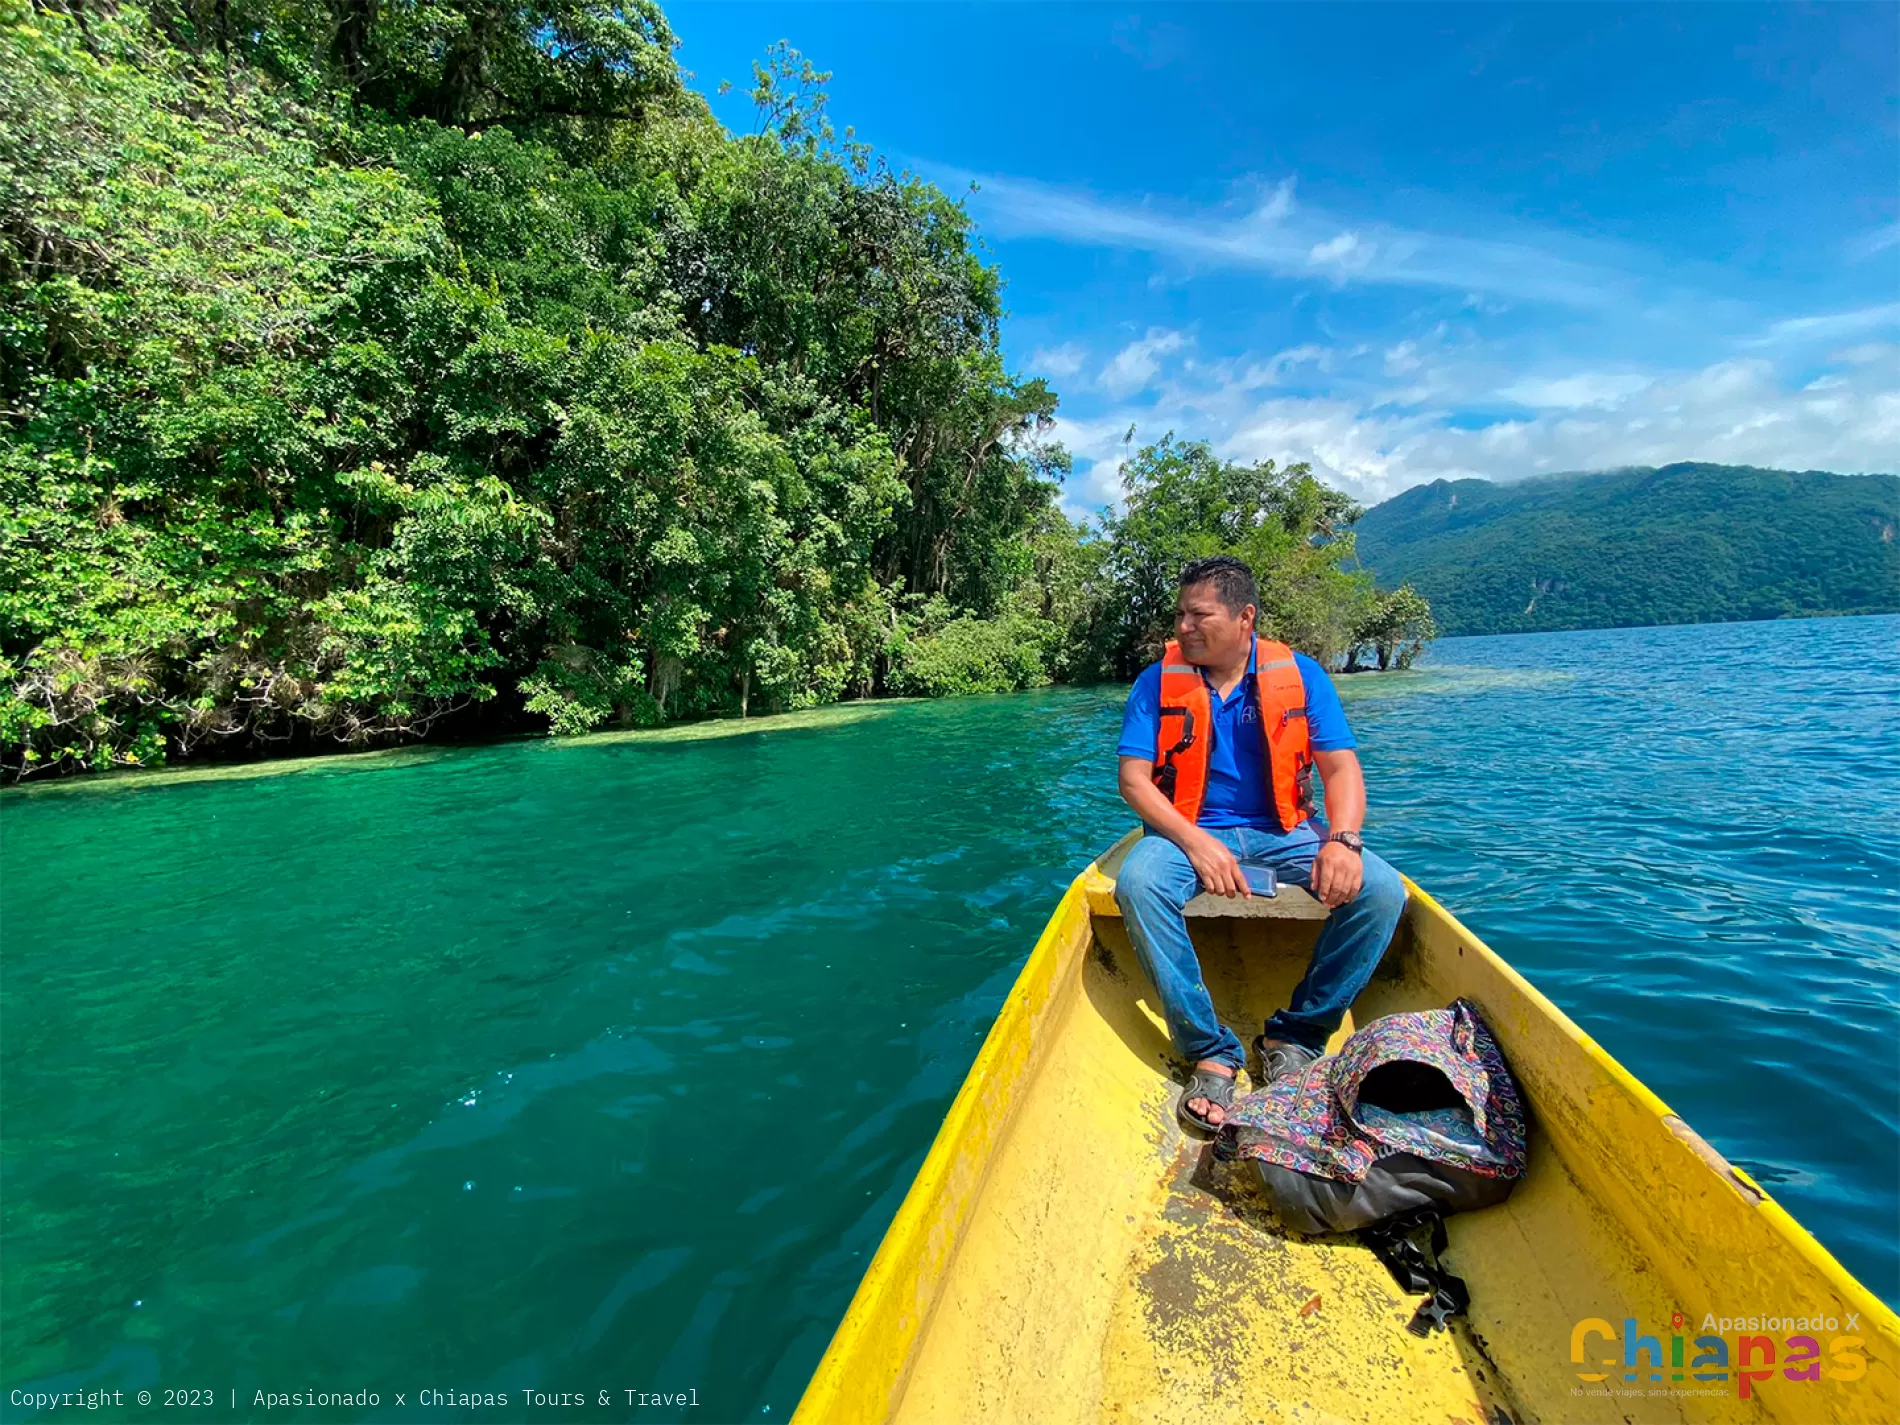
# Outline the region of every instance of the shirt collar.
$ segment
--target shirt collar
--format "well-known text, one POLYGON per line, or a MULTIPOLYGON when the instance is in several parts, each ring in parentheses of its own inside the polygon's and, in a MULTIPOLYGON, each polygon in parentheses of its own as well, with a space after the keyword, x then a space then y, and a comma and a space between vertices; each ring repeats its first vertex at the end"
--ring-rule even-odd
MULTIPOLYGON (((1250 636, 1250 650, 1246 674, 1242 681, 1241 691, 1253 684, 1257 675, 1258 638, 1256 634, 1250 636)), ((1204 664, 1199 667, 1205 685, 1218 697, 1218 691, 1215 687, 1204 664)))

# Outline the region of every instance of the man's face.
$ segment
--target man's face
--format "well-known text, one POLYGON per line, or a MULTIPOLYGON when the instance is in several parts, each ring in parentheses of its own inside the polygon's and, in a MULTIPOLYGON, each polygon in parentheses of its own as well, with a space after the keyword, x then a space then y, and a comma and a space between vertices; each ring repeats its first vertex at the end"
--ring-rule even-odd
POLYGON ((1183 655, 1193 664, 1222 666, 1244 658, 1256 613, 1255 605, 1249 604, 1238 612, 1230 610, 1222 601, 1213 584, 1205 583, 1182 588, 1178 593, 1175 630, 1183 655))

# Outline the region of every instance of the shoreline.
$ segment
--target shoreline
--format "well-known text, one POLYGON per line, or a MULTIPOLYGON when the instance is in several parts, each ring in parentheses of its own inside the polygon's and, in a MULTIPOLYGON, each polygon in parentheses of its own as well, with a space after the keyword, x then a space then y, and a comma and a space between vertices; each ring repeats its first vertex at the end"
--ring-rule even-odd
MULTIPOLYGON (((687 742, 771 732, 840 726, 889 715, 897 708, 963 700, 959 698, 885 697, 847 700, 810 709, 740 718, 716 717, 649 728, 609 728, 571 736, 526 732, 463 740, 421 741, 392 746, 307 753, 289 757, 262 756, 205 762, 182 762, 153 767, 123 767, 100 772, 73 771, 39 780, 21 779, 0 785, 0 802, 14 795, 84 787, 121 789, 305 774, 314 770, 371 771, 444 757, 460 750, 523 744, 555 750, 625 743, 687 742)), ((1390 680, 1408 684, 1411 692, 1432 692, 1429 682, 1441 682, 1457 665, 1431 666, 1431 650, 1451 640, 1541 637, 1648 629, 1715 628, 1859 618, 1900 618, 1900 610, 1888 613, 1819 615, 1682 624, 1634 624, 1482 634, 1444 634, 1408 669, 1364 667, 1352 673, 1329 669, 1344 691, 1366 692, 1390 680)), ((972 698, 992 698, 1061 689, 1120 688, 1125 684, 1105 681, 1094 683, 1051 683, 1037 689, 963 695, 972 698)))
POLYGON ((1713 619, 1682 622, 1586 624, 1560 627, 1456 633, 1441 631, 1436 640, 1528 636, 1633 629, 1661 629, 1718 627, 1753 624, 1794 623, 1861 618, 1900 618, 1900 608, 1880 610, 1838 611, 1806 611, 1760 618, 1713 619))

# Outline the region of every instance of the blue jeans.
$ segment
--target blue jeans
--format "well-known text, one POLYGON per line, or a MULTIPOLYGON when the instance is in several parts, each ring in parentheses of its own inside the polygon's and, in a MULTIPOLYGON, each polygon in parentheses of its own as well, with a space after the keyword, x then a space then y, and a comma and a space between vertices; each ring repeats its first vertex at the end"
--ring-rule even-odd
MULTIPOLYGON (((1130 938, 1157 992, 1175 1050, 1191 1063, 1204 1059, 1242 1068, 1245 1053, 1237 1037, 1216 1016, 1183 915, 1183 906, 1203 888, 1184 852, 1166 838, 1149 831, 1126 855, 1117 881, 1116 896, 1130 938)), ((1374 971, 1402 914, 1407 892, 1396 870, 1368 851, 1363 856, 1363 885, 1353 900, 1332 910, 1315 946, 1306 973, 1292 993, 1290 1005, 1265 1022, 1266 1035, 1320 1052, 1374 971)), ((1202 828, 1232 849, 1256 892, 1267 883, 1257 870, 1270 867, 1283 882, 1308 888, 1315 853, 1325 832, 1323 825, 1310 820, 1290 834, 1242 828, 1202 828)))

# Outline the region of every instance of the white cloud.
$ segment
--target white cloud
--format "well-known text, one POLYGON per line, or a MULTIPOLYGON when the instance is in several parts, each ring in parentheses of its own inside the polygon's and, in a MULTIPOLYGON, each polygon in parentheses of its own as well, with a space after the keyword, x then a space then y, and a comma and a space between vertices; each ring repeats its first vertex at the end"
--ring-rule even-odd
POLYGON ((1270 226, 1278 223, 1293 213, 1295 178, 1289 175, 1278 183, 1265 203, 1256 209, 1248 220, 1258 226, 1270 226))
POLYGON ((1086 361, 1086 352, 1078 343, 1069 342, 1050 348, 1040 348, 1031 353, 1027 367, 1031 374, 1057 380, 1066 380, 1074 377, 1080 373, 1086 361))
POLYGON ((1884 327, 1900 329, 1900 301, 1840 312, 1799 317, 1776 322, 1757 335, 1743 341, 1744 346, 1763 347, 1813 341, 1833 341, 1849 338, 1884 327))
POLYGON ((1130 418, 1087 420, 1058 417, 1056 434, 1075 459, 1075 472, 1064 486, 1063 501, 1072 515, 1089 514, 1108 505, 1119 505, 1122 495, 1118 466, 1127 446, 1125 440, 1131 425, 1136 427, 1136 444, 1160 438, 1164 429, 1149 429, 1146 423, 1130 418))
POLYGON ((1524 406, 1543 409, 1569 409, 1598 406, 1613 406, 1650 384, 1649 378, 1635 374, 1577 373, 1566 377, 1522 380, 1497 392, 1505 399, 1524 406))
POLYGON ((1210 439, 1224 457, 1243 460, 1308 461, 1319 475, 1370 504, 1433 479, 1471 477, 1510 480, 1536 474, 1693 460, 1851 473, 1895 469, 1900 454, 1900 347, 1795 386, 1765 360, 1749 359, 1649 377, 1584 375, 1542 383, 1566 391, 1546 390, 1531 415, 1470 429, 1454 417, 1457 404, 1442 398, 1430 409, 1391 409, 1354 396, 1252 396, 1232 384, 1195 392, 1171 387, 1152 405, 1125 407, 1085 427, 1059 421, 1058 437, 1069 443, 1080 472, 1065 497, 1072 511, 1092 510, 1121 496, 1113 466, 1129 423, 1138 424, 1137 445, 1155 439, 1169 429, 1210 439))
POLYGON ((1332 368, 1334 353, 1331 348, 1309 343, 1282 350, 1263 360, 1229 361, 1204 364, 1185 362, 1183 376, 1197 382, 1203 387, 1234 391, 1249 391, 1282 383, 1298 368, 1310 365, 1322 372, 1332 368))
MULTIPOLYGON (((1496 296, 1596 309, 1632 301, 1632 283, 1624 271, 1626 254, 1605 244, 1517 226, 1510 236, 1469 237, 1449 232, 1427 232, 1341 218, 1293 201, 1291 179, 1245 210, 1171 211, 1151 201, 1118 201, 1026 180, 979 175, 941 165, 925 164, 949 189, 976 183, 972 202, 987 229, 1005 236, 1050 238, 1078 245, 1132 249, 1204 267, 1260 269, 1287 277, 1310 278, 1318 266, 1338 280, 1455 290, 1477 303, 1496 296)), ((1487 232, 1501 231, 1500 223, 1487 219, 1487 232)))
POLYGON ((1281 380, 1296 367, 1311 364, 1323 369, 1329 365, 1331 354, 1329 349, 1310 343, 1279 351, 1265 365, 1265 370, 1273 381, 1281 380))
POLYGON ((1328 240, 1314 245, 1309 252, 1309 261, 1316 266, 1333 266, 1342 272, 1363 270, 1372 261, 1375 251, 1370 245, 1362 244, 1357 232, 1343 231, 1328 240))
POLYGON ((1295 197, 1296 177, 1288 176, 1271 185, 1259 175, 1249 174, 1231 185, 1226 210, 1242 209, 1241 216, 1234 220, 1237 227, 1264 231, 1275 228, 1293 215, 1296 209, 1295 197))
POLYGON ((1149 329, 1146 336, 1125 346, 1103 369, 1098 379, 1102 388, 1112 396, 1125 397, 1147 388, 1160 369, 1159 357, 1180 349, 1187 343, 1182 332, 1158 329, 1149 329))
POLYGON ((1894 222, 1859 235, 1846 245, 1849 256, 1856 259, 1865 259, 1900 244, 1900 222, 1894 222))
POLYGON ((1402 375, 1418 369, 1423 363, 1417 353, 1417 343, 1411 340, 1404 340, 1387 350, 1384 355, 1384 370, 1391 375, 1402 375))
POLYGON ((1900 346, 1890 343, 1870 342, 1861 344, 1833 353, 1830 358, 1835 363, 1850 365, 1861 365, 1884 360, 1900 364, 1900 346))

